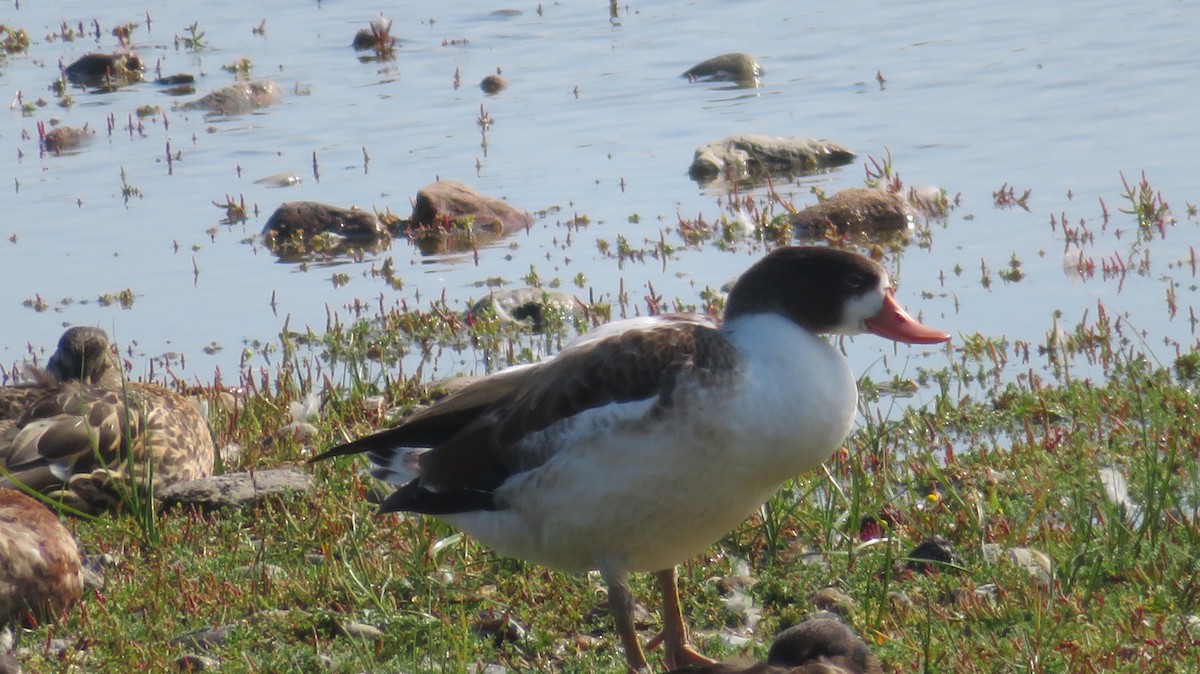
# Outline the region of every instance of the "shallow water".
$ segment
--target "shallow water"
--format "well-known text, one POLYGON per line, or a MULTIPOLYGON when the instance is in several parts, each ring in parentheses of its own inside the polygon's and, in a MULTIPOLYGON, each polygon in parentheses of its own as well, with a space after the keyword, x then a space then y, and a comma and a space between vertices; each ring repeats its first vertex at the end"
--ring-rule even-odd
MULTIPOLYGON (((1058 310, 1066 327, 1103 307, 1145 333, 1145 348, 1165 361, 1196 343, 1197 278, 1189 247, 1200 242, 1188 205, 1200 199, 1190 165, 1196 154, 1195 12, 1185 4, 858 2, 791 8, 770 1, 629 3, 612 20, 605 2, 489 6, 463 1, 386 7, 401 42, 394 62, 362 62, 348 44, 381 7, 356 2, 223 4, 173 2, 149 11, 130 3, 26 2, 5 8, 1 21, 31 33, 30 51, 0 59, 0 85, 14 105, 0 120, 8 214, 0 228, 0 363, 21 362, 32 346, 51 350, 64 324, 98 324, 131 349, 136 374, 144 373, 151 357, 174 352, 187 358, 169 365, 176 374, 196 381, 266 363, 259 355, 243 360, 243 345, 275 341, 281 327, 324 329, 327 315, 355 302, 421 305, 444 295, 455 308, 487 293, 478 283, 498 276, 517 286, 530 271, 585 298, 612 299, 623 285, 636 305, 647 290, 694 305, 704 287, 720 287, 762 253, 750 241, 730 253, 711 245, 685 249, 675 229, 679 217, 720 219, 719 191, 701 188, 685 175, 695 147, 736 132, 817 136, 847 144, 861 155, 857 164, 780 188, 800 206, 814 202, 810 184, 829 192, 863 184, 863 162, 889 152, 906 184, 940 186, 961 202, 948 218, 930 223, 928 245, 909 245, 896 261, 900 296, 911 310, 950 332, 1043 342, 1058 310), (472 254, 425 257, 402 239, 380 254, 330 265, 282 263, 253 239, 281 201, 306 199, 408 215, 412 195, 439 177, 457 179, 532 212, 559 207, 532 227, 472 254), (72 89, 73 106, 61 108, 48 88, 63 65, 88 52, 116 50, 113 25, 138 22, 132 40, 150 70, 197 75, 196 94, 174 98, 149 81, 106 94, 72 89), (221 67, 245 56, 255 78, 273 78, 287 94, 283 104, 251 114, 215 119, 176 106, 236 80, 221 67), (701 59, 732 50, 754 53, 768 72, 758 90, 689 82, 678 75, 701 59), (1136 218, 1121 212, 1122 172, 1133 182, 1143 170, 1174 216, 1163 232, 1139 238, 1136 218), (36 124, 54 119, 97 132, 79 153, 40 155, 36 124), (615 241, 621 234, 637 247, 664 238, 679 249, 675 258, 618 265, 598 252, 597 240, 615 241), (1082 277, 1069 265, 1080 253, 1095 259, 1148 259, 1144 272, 1082 277), (221 225, 225 197, 243 198, 256 215, 242 225, 221 225), (992 194, 1006 184, 1029 195, 1028 210, 996 208, 992 194), (366 272, 391 257, 404 284, 398 291, 366 272), (476 83, 500 67, 511 86, 496 97, 483 94, 476 83), (1079 249, 1067 244, 1060 218, 1095 235, 1079 249), (284 171, 298 174, 301 184, 279 189, 255 181, 284 171), (90 32, 76 41, 47 40, 65 22, 90 32), (129 290, 135 299, 129 308, 101 305, 97 297, 129 290), (200 51, 176 43, 194 22, 204 34, 200 51), (482 106, 493 120, 484 149, 476 121, 482 106), (1025 278, 1009 283, 997 274, 1018 259, 1025 278), (137 123, 133 110, 149 103, 166 111, 137 123), (591 224, 569 232, 560 224, 579 213, 591 224), (17 99, 49 103, 24 117, 17 99), (23 305, 37 297, 46 303, 43 312, 23 305)), ((879 356, 896 353, 886 367, 899 372, 918 350, 864 338, 847 347, 856 371, 885 379, 879 356)), ((440 365, 443 375, 480 368, 470 355, 440 365)))

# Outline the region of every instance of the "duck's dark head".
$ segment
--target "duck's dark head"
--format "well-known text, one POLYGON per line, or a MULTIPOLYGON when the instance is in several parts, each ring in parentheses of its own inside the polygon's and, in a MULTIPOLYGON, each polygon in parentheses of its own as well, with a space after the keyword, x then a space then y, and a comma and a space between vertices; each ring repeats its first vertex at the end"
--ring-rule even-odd
POLYGON ((935 343, 947 341, 950 337, 947 333, 927 327, 910 316, 894 299, 888 273, 880 264, 856 253, 820 246, 791 246, 774 250, 744 273, 735 284, 727 300, 725 315, 727 321, 742 315, 761 313, 780 313, 811 332, 818 333, 851 335, 869 332, 894 340, 910 343, 935 343))

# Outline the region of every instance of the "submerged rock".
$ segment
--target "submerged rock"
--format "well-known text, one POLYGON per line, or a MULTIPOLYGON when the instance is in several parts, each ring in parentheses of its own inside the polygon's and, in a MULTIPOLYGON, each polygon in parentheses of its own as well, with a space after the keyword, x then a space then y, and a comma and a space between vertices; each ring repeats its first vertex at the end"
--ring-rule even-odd
POLYGON ((92 139, 93 134, 86 126, 79 128, 64 126, 58 126, 47 132, 43 124, 39 122, 38 127, 42 145, 45 151, 55 154, 71 153, 81 148, 84 144, 92 139))
POLYGON ((269 80, 238 83, 214 91, 195 101, 188 102, 182 106, 185 110, 204 110, 221 115, 233 115, 242 114, 280 103, 282 99, 282 91, 277 84, 269 80))
POLYGON ((758 87, 761 77, 765 72, 753 56, 740 52, 733 52, 720 55, 698 63, 687 70, 681 75, 692 82, 705 81, 733 82, 743 87, 758 87))
POLYGON ((500 92, 507 88, 508 84, 507 80, 498 74, 493 74, 485 77, 481 80, 480 85, 481 90, 488 94, 495 94, 500 92))
POLYGON ((816 236, 822 235, 830 226, 839 233, 858 232, 864 233, 901 232, 912 228, 916 211, 902 195, 887 191, 867 188, 850 188, 840 192, 791 216, 790 221, 793 226, 816 236))
POLYGON ((328 252, 340 252, 346 248, 383 246, 390 242, 391 234, 387 227, 377 214, 355 208, 344 208, 313 201, 292 201, 280 205, 267 221, 262 232, 263 240, 272 251, 283 255, 328 252))
POLYGON ((809 173, 850 163, 857 157, 853 151, 836 142, 806 137, 782 137, 749 134, 727 137, 696 149, 689 171, 691 178, 705 184, 720 179, 742 180, 760 178, 770 174, 795 175, 809 173))
POLYGON ((352 41, 352 47, 357 51, 364 51, 373 50, 379 52, 389 52, 394 49, 398 40, 390 33, 393 22, 382 15, 370 22, 369 27, 358 30, 352 41))
POLYGON ((508 233, 529 227, 533 221, 531 216, 500 199, 481 195, 466 185, 452 180, 441 180, 418 190, 408 228, 409 235, 426 254, 451 250, 468 250, 484 241, 495 239, 508 233))
POLYGON ((581 304, 572 296, 563 292, 531 287, 495 290, 487 297, 475 303, 470 309, 469 314, 475 316, 491 314, 505 322, 529 324, 534 332, 541 332, 550 326, 572 321, 580 312, 581 304))
POLYGON ((119 51, 111 54, 93 53, 86 54, 70 64, 64 70, 67 79, 73 83, 85 86, 115 86, 141 81, 144 65, 140 57, 133 51, 119 51))

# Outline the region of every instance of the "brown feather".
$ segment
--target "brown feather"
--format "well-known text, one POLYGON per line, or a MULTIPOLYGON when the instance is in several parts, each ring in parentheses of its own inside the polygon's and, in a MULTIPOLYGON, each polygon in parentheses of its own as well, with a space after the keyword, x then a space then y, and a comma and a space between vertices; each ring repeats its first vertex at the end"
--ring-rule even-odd
POLYGON ((157 385, 124 381, 103 332, 92 328, 72 328, 66 332, 40 381, 23 386, 13 399, 22 398, 27 402, 17 419, 6 419, 0 433, 0 488, 22 484, 85 511, 100 512, 119 500, 119 482, 133 483, 147 489, 212 474, 215 451, 210 431, 195 405, 181 396, 157 385), (40 389, 40 394, 30 400, 27 388, 40 389))
MULTIPOLYGON (((537 377, 528 377, 506 398, 485 409, 453 436, 420 456, 421 485, 439 491, 459 489, 492 489, 512 473, 526 470, 547 459, 509 450, 522 438, 586 410, 606 405, 659 397, 659 407, 670 405, 672 393, 682 374, 732 369, 737 355, 722 335, 707 323, 684 319, 662 325, 653 330, 631 330, 573 348, 536 367, 537 377)), ((437 404, 426 412, 436 412, 437 404)))
POLYGON ((70 533, 47 508, 22 493, 8 489, 0 489, 0 628, 11 623, 22 624, 39 623, 59 618, 80 600, 83 587, 80 558, 76 542, 70 533))

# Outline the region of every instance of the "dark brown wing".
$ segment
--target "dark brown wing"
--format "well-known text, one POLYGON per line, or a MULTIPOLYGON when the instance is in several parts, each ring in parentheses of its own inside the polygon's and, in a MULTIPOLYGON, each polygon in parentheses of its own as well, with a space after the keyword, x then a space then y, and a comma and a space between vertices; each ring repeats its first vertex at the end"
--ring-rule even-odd
POLYGON ((604 405, 660 397, 655 409, 669 407, 675 386, 682 374, 728 371, 738 363, 734 347, 709 323, 682 319, 663 323, 651 329, 634 329, 569 349, 539 367, 535 377, 528 377, 511 396, 485 410, 447 441, 420 456, 420 486, 441 492, 460 489, 492 490, 511 475, 540 464, 554 454, 552 450, 534 457, 513 446, 524 437, 584 411, 604 405))
POLYGON ((526 378, 543 365, 541 363, 507 369, 476 381, 472 384, 405 418, 398 426, 371 434, 332 448, 310 459, 311 463, 339 456, 370 452, 379 452, 401 447, 416 448, 430 448, 438 446, 449 440, 488 409, 512 395, 526 378))

